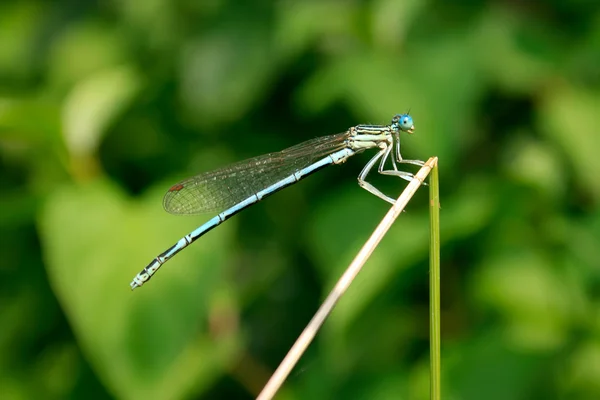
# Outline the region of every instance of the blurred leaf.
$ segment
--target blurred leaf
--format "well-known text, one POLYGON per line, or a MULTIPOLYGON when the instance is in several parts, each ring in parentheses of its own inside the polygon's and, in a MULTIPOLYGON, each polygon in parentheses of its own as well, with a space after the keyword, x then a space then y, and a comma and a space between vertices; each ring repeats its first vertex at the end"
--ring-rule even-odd
POLYGON ((564 83, 557 82, 546 94, 542 100, 538 116, 538 121, 543 132, 561 148, 568 157, 581 181, 594 196, 596 203, 600 197, 600 157, 596 154, 600 146, 600 136, 597 129, 600 125, 600 98, 599 94, 583 88, 574 87, 564 83))
POLYGON ((600 70, 597 65, 600 65, 600 52, 597 51, 600 46, 600 13, 597 13, 593 18, 588 35, 580 41, 575 41, 571 43, 573 50, 573 56, 569 63, 570 71, 570 76, 577 82, 596 84, 600 83, 600 70))
POLYGON ((31 144, 47 144, 58 140, 61 127, 60 120, 60 109, 58 105, 52 101, 40 99, 7 99, 0 99, 0 139, 21 142, 25 142, 31 144))
POLYGON ((491 256, 472 281, 473 290, 478 302, 492 307, 508 320, 509 324, 507 333, 514 344, 520 348, 531 351, 553 349, 563 344, 575 315, 570 297, 571 292, 567 286, 565 280, 552 270, 552 264, 541 255, 524 249, 514 250, 512 254, 502 254, 491 256))
POLYGON ((600 248, 597 240, 600 235, 600 211, 597 211, 583 220, 575 220, 563 217, 557 217, 547 220, 543 228, 549 234, 549 238, 564 247, 570 252, 570 256, 577 270, 577 275, 585 285, 591 288, 598 282, 600 282, 600 248))
POLYGON ((372 23, 373 35, 374 41, 378 44, 393 50, 402 45, 412 24, 418 22, 418 14, 425 9, 427 2, 416 0, 399 2, 394 0, 377 0, 372 2, 372 23))
POLYGON ((597 338, 582 343, 572 354, 568 362, 569 364, 566 375, 566 396, 573 397, 577 395, 582 396, 591 396, 596 397, 600 396, 600 382, 597 380, 600 375, 600 343, 597 338))
POLYGON ((127 107, 140 88, 141 83, 136 72, 126 65, 100 72, 77 84, 66 100, 63 111, 64 136, 67 147, 74 157, 83 157, 93 155, 96 151, 102 137, 110 123, 127 107))
POLYGON ((482 18, 473 35, 475 43, 481 50, 477 52, 479 60, 487 75, 507 91, 519 93, 527 93, 538 86, 546 80, 550 79, 556 68, 546 59, 544 54, 536 54, 530 50, 526 50, 520 41, 530 26, 528 21, 522 20, 520 15, 511 10, 492 6, 482 18))
POLYGON ((285 58, 296 56, 307 50, 314 45, 319 46, 321 50, 329 50, 335 52, 351 41, 352 33, 356 32, 352 23, 356 18, 361 9, 356 2, 347 1, 343 2, 336 0, 309 0, 305 1, 285 0, 277 3, 277 23, 274 35, 277 51, 285 58), (335 15, 335 18, 321 18, 325 15, 335 15))
POLYGON ((231 30, 219 30, 188 42, 184 49, 180 72, 181 85, 180 92, 184 104, 199 125, 206 126, 236 120, 260 99, 276 68, 276 61, 262 29, 251 29, 241 26, 231 30))
POLYGON ((299 93, 299 102, 302 107, 312 113, 321 112, 339 101, 346 103, 354 109, 361 115, 374 116, 376 120, 388 122, 394 113, 406 112, 411 101, 412 86, 403 75, 402 60, 393 60, 386 55, 374 53, 365 54, 355 54, 345 57, 340 57, 312 76, 299 93))
POLYGON ((37 198, 33 196, 24 194, 20 191, 16 191, 12 193, 5 193, 0 199, 0 207, 4 212, 0 214, 0 227, 5 228, 5 227, 12 228, 18 226, 22 226, 29 223, 33 218, 35 216, 38 204, 39 203, 37 198))
POLYGON ((559 200, 565 195, 566 188, 565 172, 558 153, 545 142, 537 140, 528 139, 525 133, 521 134, 515 133, 515 139, 511 141, 504 151, 503 167, 507 172, 509 176, 519 182, 527 184, 541 191, 548 199, 559 200))
POLYGON ((0 48, 0 80, 4 76, 11 80, 26 78, 36 67, 34 60, 36 55, 33 50, 36 42, 36 35, 38 31, 40 23, 45 11, 45 7, 37 1, 20 1, 18 2, 1 2, 0 7, 0 48))
POLYGON ((178 219, 160 212, 160 198, 155 192, 142 203, 130 202, 110 184, 97 182, 83 187, 64 186, 49 199, 41 218, 40 227, 50 281, 85 353, 99 375, 115 395, 124 398, 178 398, 193 390, 202 390, 222 373, 237 350, 239 340, 237 331, 227 328, 217 336, 206 336, 206 317, 211 311, 212 300, 227 287, 222 270, 226 258, 227 227, 205 237, 202 244, 191 247, 165 267, 148 285, 132 293, 126 285, 149 259, 179 237, 194 224, 190 219, 178 219))
POLYGON ((471 338, 468 343, 464 343, 459 346, 447 345, 442 363, 445 367, 443 372, 444 378, 443 392, 449 397, 454 397, 466 400, 486 399, 493 400, 516 399, 525 399, 529 398, 528 394, 532 393, 535 380, 538 376, 538 370, 545 362, 544 357, 537 356, 513 349, 510 344, 495 332, 488 330, 486 334, 471 338))
POLYGON ((193 2, 190 6, 189 2, 174 2, 167 0, 149 0, 142 2, 135 0, 123 0, 114 3, 115 7, 122 18, 122 24, 133 31, 135 35, 142 39, 148 47, 161 51, 170 50, 174 47, 180 46, 183 39, 182 34, 184 31, 184 19, 194 16, 187 13, 183 15, 183 7, 186 11, 193 7, 207 9, 218 9, 221 2, 220 0, 193 2))
POLYGON ((86 21, 69 25, 54 41, 49 53, 48 72, 51 83, 61 89, 68 88, 82 80, 93 79, 93 75, 100 75, 111 69, 130 61, 127 52, 127 37, 111 25, 99 23, 98 21, 86 21))

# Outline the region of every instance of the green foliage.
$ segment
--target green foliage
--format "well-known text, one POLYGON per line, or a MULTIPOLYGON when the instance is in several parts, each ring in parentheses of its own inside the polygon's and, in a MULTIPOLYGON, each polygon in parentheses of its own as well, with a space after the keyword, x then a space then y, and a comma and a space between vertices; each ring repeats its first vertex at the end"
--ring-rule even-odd
MULTIPOLYGON (((0 2, 0 389, 2 398, 253 398, 386 210, 386 205, 358 187, 355 179, 368 156, 357 156, 342 167, 331 167, 249 209, 206 235, 163 268, 149 284, 131 294, 127 284, 151 259, 211 216, 179 218, 162 212, 161 195, 178 179, 363 123, 387 123, 395 113, 411 110, 417 132, 402 137, 405 158, 439 157, 441 190, 442 384, 445 399, 600 399, 600 208, 600 68, 600 8, 593 2, 507 2, 473 1, 463 4, 391 0, 250 2, 169 0, 84 2, 17 0, 0 2)), ((279 397, 292 399, 428 399, 428 199, 419 192, 336 309, 279 397)), ((392 196, 402 191, 403 181, 373 176, 372 181, 392 196)))

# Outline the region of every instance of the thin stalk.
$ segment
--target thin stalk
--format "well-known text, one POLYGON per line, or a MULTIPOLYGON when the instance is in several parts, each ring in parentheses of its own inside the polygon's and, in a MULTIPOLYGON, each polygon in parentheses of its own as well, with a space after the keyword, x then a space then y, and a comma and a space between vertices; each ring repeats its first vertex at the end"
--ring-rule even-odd
POLYGON ((410 182, 392 207, 385 216, 339 280, 309 323, 265 386, 256 400, 268 400, 272 399, 311 342, 338 301, 358 274, 369 257, 392 225, 395 220, 402 212, 404 208, 437 162, 437 158, 433 157, 428 160, 415 176, 415 179, 410 182))
POLYGON ((440 234, 439 211, 440 207, 439 196, 438 164, 437 159, 432 169, 430 177, 430 286, 430 390, 431 400, 441 400, 441 378, 440 323, 440 234))

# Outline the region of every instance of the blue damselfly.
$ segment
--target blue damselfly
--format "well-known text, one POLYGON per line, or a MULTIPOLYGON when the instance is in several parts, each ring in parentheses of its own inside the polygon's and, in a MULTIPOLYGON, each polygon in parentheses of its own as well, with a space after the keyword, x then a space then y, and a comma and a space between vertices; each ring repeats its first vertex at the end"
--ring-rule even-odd
POLYGON ((373 194, 394 205, 395 200, 381 192, 366 180, 367 175, 379 160, 379 174, 397 176, 410 182, 414 177, 412 173, 398 170, 397 163, 404 163, 422 166, 424 162, 417 160, 403 160, 400 151, 400 132, 414 133, 413 119, 407 114, 396 114, 389 125, 357 125, 342 133, 313 139, 276 153, 267 154, 236 163, 214 171, 201 174, 183 181, 171 187, 164 197, 163 204, 166 211, 175 214, 194 214, 223 211, 181 239, 171 247, 159 255, 134 278, 130 285, 133 290, 148 281, 164 263, 197 239, 243 209, 329 165, 344 163, 349 157, 375 147, 379 151, 365 166, 358 177, 359 185, 373 194), (391 159, 392 169, 385 169, 387 158, 391 159))

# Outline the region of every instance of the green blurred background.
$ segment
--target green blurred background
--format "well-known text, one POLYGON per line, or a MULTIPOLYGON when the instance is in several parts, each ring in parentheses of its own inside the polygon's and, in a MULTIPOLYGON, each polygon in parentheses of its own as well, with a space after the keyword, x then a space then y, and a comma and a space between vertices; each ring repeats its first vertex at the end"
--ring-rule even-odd
MULTIPOLYGON (((161 200, 166 189, 182 178, 363 123, 388 124, 393 115, 410 109, 417 129, 413 136, 402 135, 405 158, 440 158, 442 245, 442 338, 444 399, 600 399, 600 14, 596 1, 473 1, 451 4, 439 1, 261 1, 125 0, 83 1, 3 0, 0 4, 0 391, 1 399, 249 399, 255 397, 350 260, 388 209, 389 205, 359 188, 355 179, 372 152, 323 171, 232 218, 172 260, 150 284, 132 293, 127 284, 152 258, 212 216, 178 217, 163 212, 161 200)), ((428 196, 426 188, 417 194, 352 286, 280 393, 280 399, 428 399, 428 196)), ((407 183, 394 177, 373 177, 372 182, 396 197, 407 183)))

